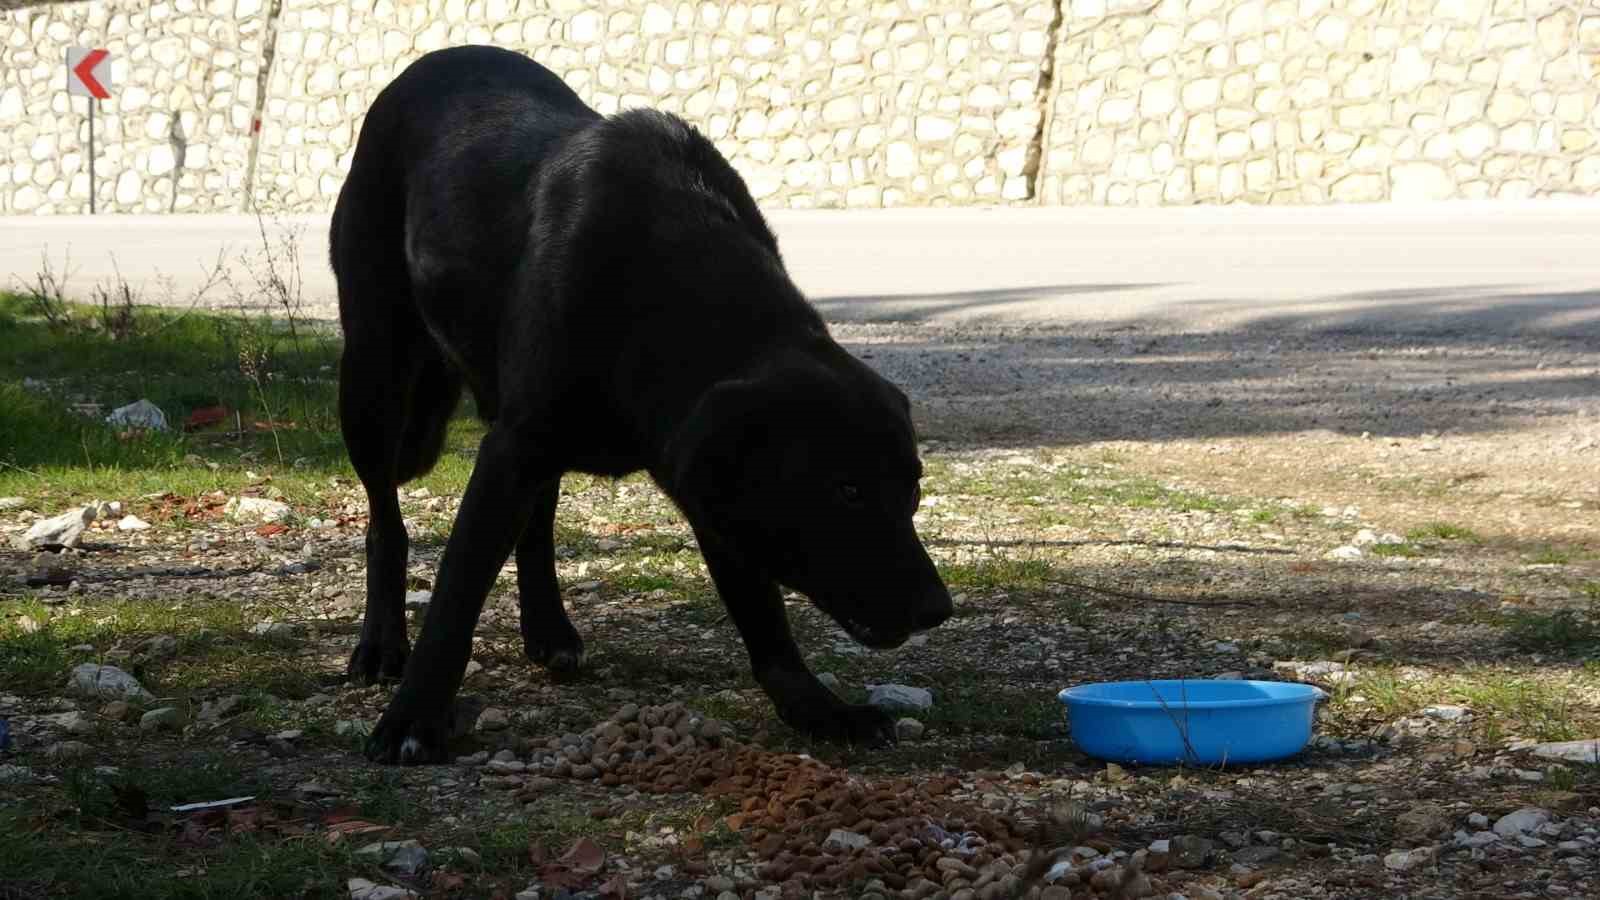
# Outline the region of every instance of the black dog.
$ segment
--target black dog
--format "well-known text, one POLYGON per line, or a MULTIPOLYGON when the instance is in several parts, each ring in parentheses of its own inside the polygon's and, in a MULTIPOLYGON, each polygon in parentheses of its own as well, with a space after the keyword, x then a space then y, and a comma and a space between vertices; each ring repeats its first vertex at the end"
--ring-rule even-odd
POLYGON ((514 549, 525 653, 559 674, 578 668, 584 647, 561 602, 554 568, 553 525, 560 476, 569 469, 614 477, 645 469, 685 515, 764 688, 787 723, 818 736, 865 742, 893 736, 889 717, 873 707, 845 705, 808 671, 788 629, 778 583, 800 590, 868 647, 892 647, 949 617, 952 600, 912 527, 921 473, 906 396, 838 346, 784 271, 775 240, 739 177, 706 139, 676 117, 642 110, 601 118, 552 73, 521 55, 485 46, 436 51, 418 59, 377 96, 366 119, 332 220, 331 251, 346 342, 340 369, 340 412, 347 449, 369 497, 366 619, 348 670, 357 680, 404 677, 368 744, 368 756, 387 763, 440 761, 484 596, 514 549), (433 597, 414 650, 408 651, 403 599, 407 544, 395 488, 433 467, 464 384, 489 424, 438 571, 433 597))

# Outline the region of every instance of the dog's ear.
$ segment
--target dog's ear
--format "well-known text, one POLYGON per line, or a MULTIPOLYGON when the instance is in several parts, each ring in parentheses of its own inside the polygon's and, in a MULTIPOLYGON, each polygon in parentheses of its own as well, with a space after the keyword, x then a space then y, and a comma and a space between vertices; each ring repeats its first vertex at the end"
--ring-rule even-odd
POLYGON ((718 382, 702 394, 689 415, 665 447, 665 468, 672 480, 671 489, 683 500, 716 504, 739 490, 748 476, 751 451, 768 441, 769 421, 762 413, 770 406, 772 395, 771 387, 760 379, 732 379, 718 382))

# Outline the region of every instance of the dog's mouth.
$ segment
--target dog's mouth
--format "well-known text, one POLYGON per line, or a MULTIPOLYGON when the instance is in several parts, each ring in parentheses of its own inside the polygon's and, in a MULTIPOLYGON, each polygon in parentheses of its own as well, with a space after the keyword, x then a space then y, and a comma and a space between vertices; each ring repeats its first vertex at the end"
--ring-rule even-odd
POLYGON ((850 636, 859 643, 873 649, 892 649, 902 645, 910 638, 911 631, 892 631, 868 625, 847 617, 835 617, 850 636))

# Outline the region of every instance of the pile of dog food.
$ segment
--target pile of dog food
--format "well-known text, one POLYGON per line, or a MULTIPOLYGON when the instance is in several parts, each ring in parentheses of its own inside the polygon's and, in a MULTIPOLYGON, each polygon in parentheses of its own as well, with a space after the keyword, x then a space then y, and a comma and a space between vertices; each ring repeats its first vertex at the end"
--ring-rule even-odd
MULTIPOLYGON (((695 792, 732 801, 739 810, 726 818, 727 825, 746 839, 761 861, 759 877, 798 892, 880 882, 882 892, 924 897, 942 891, 949 896, 988 900, 1012 897, 1045 872, 1028 872, 1027 858, 1039 862, 1047 847, 1035 847, 1037 831, 1006 816, 958 802, 961 780, 946 776, 868 781, 800 754, 773 752, 734 740, 725 724, 675 704, 625 707, 587 732, 551 739, 526 765, 530 773, 589 780, 648 793, 695 792)), ((1100 854, 1098 861, 1074 857, 1083 867, 1057 866, 1051 877, 1059 885, 1120 885, 1121 865, 1100 854)))

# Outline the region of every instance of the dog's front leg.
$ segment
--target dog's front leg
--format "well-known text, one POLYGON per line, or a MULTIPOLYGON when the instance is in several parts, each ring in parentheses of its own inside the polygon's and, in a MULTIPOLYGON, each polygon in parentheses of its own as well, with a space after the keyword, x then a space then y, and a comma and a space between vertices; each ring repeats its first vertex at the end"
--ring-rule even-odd
POLYGON ((385 763, 415 764, 444 761, 449 738, 452 706, 470 656, 472 636, 487 594, 528 521, 538 487, 560 473, 541 463, 538 439, 498 423, 481 442, 479 454, 438 570, 433 596, 399 687, 365 747, 368 758, 385 763))
POLYGON ((869 744, 893 742, 895 738, 893 719, 883 710, 874 706, 846 704, 821 683, 806 665, 791 633, 777 583, 739 561, 737 557, 702 537, 700 542, 710 574, 748 650, 755 678, 774 704, 781 719, 800 732, 819 738, 869 744))

